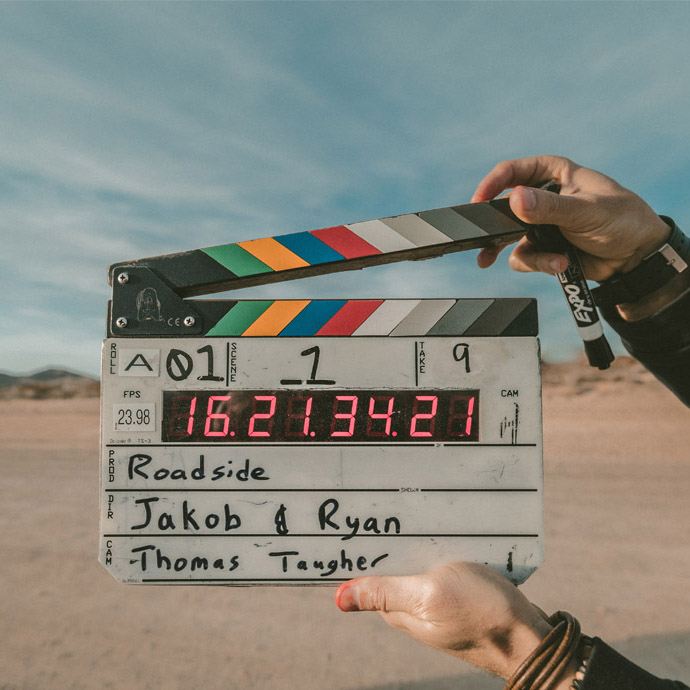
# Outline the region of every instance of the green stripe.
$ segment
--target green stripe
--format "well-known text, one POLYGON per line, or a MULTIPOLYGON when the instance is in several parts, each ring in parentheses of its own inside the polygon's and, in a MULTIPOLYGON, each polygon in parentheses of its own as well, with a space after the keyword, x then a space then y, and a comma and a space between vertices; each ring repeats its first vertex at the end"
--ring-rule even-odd
POLYGON ((240 277, 270 272, 274 270, 268 266, 237 244, 229 244, 203 249, 202 251, 236 275, 240 277))
POLYGON ((267 301, 240 301, 231 309, 226 314, 215 326, 205 334, 209 336, 239 336, 275 301, 269 300, 267 301))

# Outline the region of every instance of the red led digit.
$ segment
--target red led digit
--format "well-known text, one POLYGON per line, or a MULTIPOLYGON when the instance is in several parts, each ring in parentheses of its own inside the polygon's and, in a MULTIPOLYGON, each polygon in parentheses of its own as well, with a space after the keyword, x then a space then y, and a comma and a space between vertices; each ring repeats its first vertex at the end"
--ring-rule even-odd
POLYGON ((358 402, 358 398, 355 396, 336 396, 333 411, 334 412, 332 425, 331 426, 331 437, 348 437, 353 436, 355 424, 355 418, 358 402), (340 419, 345 419, 349 420, 348 431, 335 431, 336 420, 340 419), (346 413, 338 412, 339 401, 350 401, 351 405, 350 411, 346 413))
POLYGON ((467 419, 465 427, 465 435, 470 435, 471 433, 473 418, 474 407, 475 401, 475 396, 472 396, 469 401, 468 405, 467 414, 467 419))
POLYGON ((430 437, 433 435, 435 423, 435 417, 437 410, 438 396, 415 396, 415 401, 413 409, 413 417, 411 421, 410 434, 411 437, 430 437), (431 410, 426 413, 418 413, 419 402, 427 402, 431 400, 431 410), (417 424, 419 420, 430 420, 429 431, 417 431, 417 424))
POLYGON ((313 397, 296 396, 298 397, 288 399, 288 407, 286 417, 286 437, 305 437, 309 435, 310 419, 313 397), (301 431, 295 431, 291 430, 290 425, 292 419, 302 420, 302 427, 301 431), (293 407, 295 401, 306 401, 304 412, 294 412, 293 407))
POLYGON ((193 428, 194 422, 194 418, 196 407, 197 402, 197 398, 198 397, 194 396, 191 401, 189 412, 189 418, 187 426, 187 435, 192 435, 193 428))
MULTIPOLYGON (((208 401, 205 426, 204 431, 204 436, 209 437, 222 437, 227 436, 229 427, 229 414, 222 412, 213 412, 214 403, 218 401, 225 402, 230 401, 232 396, 210 396, 208 401), (222 430, 218 430, 219 422, 222 422, 222 430)), ((229 403, 226 408, 229 412, 229 403)))
POLYGON ((473 416, 476 396, 453 396, 451 399, 448 419, 447 434, 450 437, 462 437, 471 435, 473 422, 473 416), (455 429, 457 419, 460 423, 460 430, 455 429), (456 411, 456 406, 459 404, 461 408, 460 411, 456 411))
POLYGON ((394 407, 394 397, 380 396, 371 396, 369 404, 369 418, 367 422, 367 435, 373 437, 379 437, 390 436, 391 432, 392 419, 392 415, 394 407), (385 431, 372 431, 372 420, 385 419, 385 431), (374 412, 375 408, 376 402, 388 399, 387 411, 385 413, 379 412, 374 412))
POLYGON ((266 437, 270 436, 272 430, 274 419, 274 415, 276 407, 276 396, 254 396, 254 400, 252 410, 253 413, 250 419, 248 434, 249 437, 266 437), (256 413, 257 403, 260 402, 270 401, 269 411, 264 413, 256 413), (268 428, 263 431, 259 431, 255 430, 255 425, 257 420, 268 420, 268 428))

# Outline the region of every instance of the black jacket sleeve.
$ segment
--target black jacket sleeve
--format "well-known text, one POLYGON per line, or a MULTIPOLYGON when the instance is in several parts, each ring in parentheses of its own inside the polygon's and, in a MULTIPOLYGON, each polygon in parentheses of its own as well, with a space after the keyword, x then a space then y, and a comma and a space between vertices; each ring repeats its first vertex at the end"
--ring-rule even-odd
POLYGON ((661 679, 649 673, 623 657, 598 638, 594 638, 594 643, 588 664, 584 680, 581 685, 581 690, 690 690, 687 686, 678 681, 661 679))
MULTIPOLYGON (((637 359, 676 395, 681 401, 690 407, 690 288, 664 309, 644 319, 633 322, 625 322, 614 307, 602 309, 603 316, 621 337, 628 352, 637 359)), ((623 657, 596 637, 581 690, 690 690, 687 686, 678 681, 664 680, 652 675, 623 657)))
POLYGON ((613 306, 602 310, 603 316, 620 336, 628 352, 637 359, 676 395, 684 403, 690 407, 690 288, 662 310, 649 317, 633 322, 625 322, 613 306))

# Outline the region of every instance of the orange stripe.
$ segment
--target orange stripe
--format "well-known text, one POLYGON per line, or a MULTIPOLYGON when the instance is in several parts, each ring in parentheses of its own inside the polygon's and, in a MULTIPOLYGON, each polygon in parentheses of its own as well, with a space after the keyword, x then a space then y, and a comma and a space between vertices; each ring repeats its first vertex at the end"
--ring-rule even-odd
POLYGON ((277 271, 309 266, 311 265, 296 254, 278 242, 275 238, 270 237, 237 243, 241 247, 274 270, 277 271))
POLYGON ((311 300, 280 300, 275 302, 258 317, 242 334, 244 336, 276 336, 309 304, 311 300))

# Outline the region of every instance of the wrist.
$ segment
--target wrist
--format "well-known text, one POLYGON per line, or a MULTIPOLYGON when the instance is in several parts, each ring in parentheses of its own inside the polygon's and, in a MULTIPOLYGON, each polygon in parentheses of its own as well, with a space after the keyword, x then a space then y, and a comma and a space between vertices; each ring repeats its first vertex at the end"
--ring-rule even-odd
POLYGON ((636 321, 652 315, 669 304, 687 289, 690 272, 690 239, 686 237, 670 218, 662 218, 668 232, 653 245, 645 244, 645 251, 653 247, 652 251, 642 258, 637 264, 629 263, 609 278, 603 281, 592 292, 597 305, 605 309, 615 307, 622 318, 627 321, 636 321))
POLYGON ((670 224, 660 216, 656 215, 654 221, 646 233, 644 239, 636 249, 631 257, 622 264, 616 271, 617 274, 624 274, 628 273, 636 268, 649 256, 660 249, 668 240, 671 235, 673 228, 673 220, 670 224))
POLYGON ((580 667, 586 654, 586 649, 591 643, 589 638, 581 637, 579 622, 566 612, 559 611, 547 620, 554 626, 540 643, 512 674, 505 685, 504 690, 567 690, 579 684, 577 680, 580 667))
POLYGON ((511 634, 509 644, 502 647, 499 653, 503 656, 501 662, 499 675, 506 680, 511 677, 528 656, 529 657, 551 631, 553 627, 547 620, 540 618, 531 624, 522 623, 514 628, 511 634))

